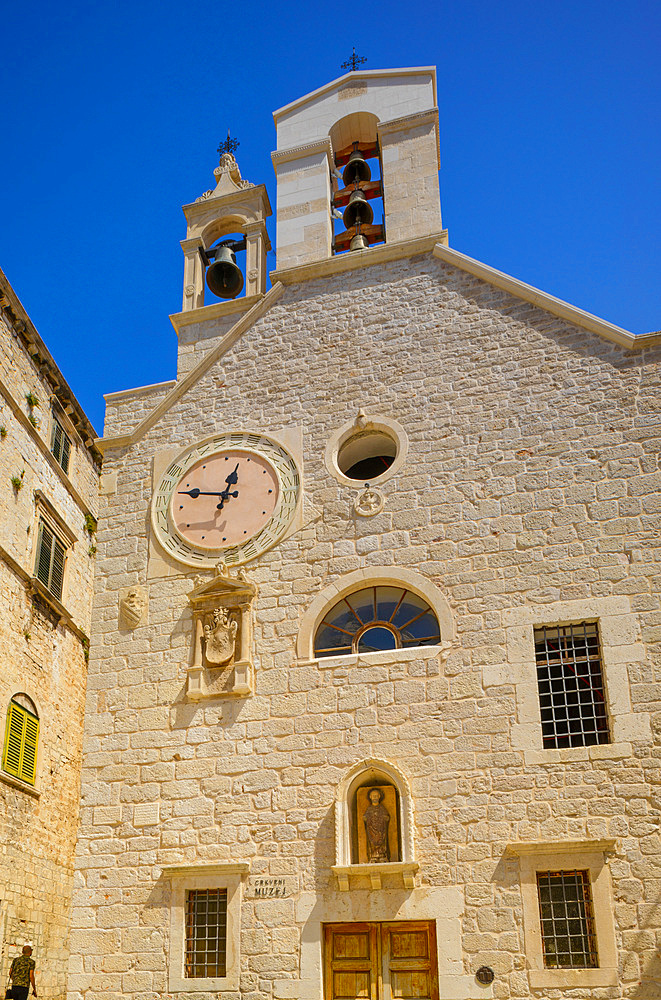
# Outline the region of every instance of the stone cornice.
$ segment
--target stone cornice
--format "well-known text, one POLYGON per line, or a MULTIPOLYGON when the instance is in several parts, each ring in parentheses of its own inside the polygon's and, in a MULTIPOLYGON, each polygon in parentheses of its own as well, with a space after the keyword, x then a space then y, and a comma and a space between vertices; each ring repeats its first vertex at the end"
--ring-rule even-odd
POLYGON ((214 302, 208 305, 170 315, 170 320, 178 336, 182 329, 190 325, 235 314, 240 315, 248 311, 262 299, 263 295, 259 294, 221 302, 214 302))
POLYGON ((223 210, 235 204, 240 204, 246 201, 261 201, 265 218, 270 216, 272 212, 265 184, 242 188, 229 194, 220 195, 216 197, 212 196, 199 202, 189 203, 181 207, 188 222, 206 214, 211 210, 216 210, 219 204, 222 204, 223 210))
POLYGON ((162 875, 167 878, 183 878, 191 876, 209 876, 235 874, 245 877, 250 873, 250 861, 243 862, 232 862, 198 863, 162 866, 162 875))
POLYGON ((636 335, 508 275, 456 251, 440 244, 433 249, 433 256, 445 263, 450 264, 545 310, 623 347, 637 349, 661 344, 661 332, 641 334, 636 335))
POLYGON ((125 434, 96 439, 96 445, 102 453, 107 449, 128 447, 140 440, 149 429, 231 348, 241 336, 248 329, 276 303, 284 292, 284 285, 278 282, 242 316, 236 322, 213 349, 207 352, 196 366, 171 389, 146 417, 131 431, 125 434))
POLYGON ((334 167, 332 145, 329 137, 327 136, 315 141, 294 147, 273 151, 271 156, 274 167, 277 173, 277 166, 283 163, 299 159, 316 154, 326 154, 330 165, 334 167))
POLYGON ((99 514, 90 508, 76 489, 68 475, 64 471, 51 452, 43 438, 32 424, 15 399, 9 389, 4 383, 0 382, 0 396, 4 397, 17 421, 34 442, 52 470, 54 471, 84 515, 89 513, 96 518, 99 514))
POLYGON ((440 170, 440 142, 439 111, 437 107, 436 107, 407 116, 382 122, 377 125, 377 135, 380 141, 382 136, 403 131, 421 126, 427 124, 433 124, 435 128, 438 164, 440 170))
POLYGON ((286 285, 294 284, 303 281, 332 276, 352 270, 356 270, 391 261, 431 252, 438 243, 447 242, 447 230, 440 233, 399 242, 388 243, 331 257, 312 263, 299 265, 288 269, 277 270, 270 275, 272 282, 279 281, 286 285))
POLYGON ((573 853, 578 852, 597 852, 614 851, 617 841, 613 838, 603 838, 592 840, 575 840, 567 839, 559 841, 519 842, 513 842, 506 844, 505 855, 520 856, 573 853))
POLYGON ((35 366, 43 379, 42 367, 46 369, 55 394, 66 404, 70 404, 75 415, 72 420, 85 447, 89 449, 98 464, 99 456, 95 453, 93 443, 97 434, 33 324, 7 278, 0 268, 0 310, 7 315, 7 320, 25 344, 35 366))

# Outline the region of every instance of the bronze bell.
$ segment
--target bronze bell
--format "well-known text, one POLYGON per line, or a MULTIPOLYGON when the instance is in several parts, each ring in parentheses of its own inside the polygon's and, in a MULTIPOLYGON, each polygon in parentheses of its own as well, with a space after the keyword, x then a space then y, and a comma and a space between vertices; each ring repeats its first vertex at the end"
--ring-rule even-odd
POLYGON ((354 148, 344 169, 343 174, 343 181, 345 188, 357 182, 366 182, 370 180, 371 176, 371 170, 369 165, 365 160, 361 150, 354 148))
POLYGON ((357 223, 368 225, 372 223, 373 219, 373 211, 364 193, 361 189, 357 188, 351 192, 349 202, 343 213, 343 220, 346 228, 349 229, 357 223))
POLYGON ((365 236, 360 233, 356 233, 352 238, 350 242, 349 251, 368 249, 369 245, 365 236))
POLYGON ((238 296, 243 289, 244 281, 242 272, 236 263, 235 254, 229 246, 221 246, 217 248, 214 263, 209 266, 206 273, 207 284, 212 293, 222 299, 232 299, 238 296))

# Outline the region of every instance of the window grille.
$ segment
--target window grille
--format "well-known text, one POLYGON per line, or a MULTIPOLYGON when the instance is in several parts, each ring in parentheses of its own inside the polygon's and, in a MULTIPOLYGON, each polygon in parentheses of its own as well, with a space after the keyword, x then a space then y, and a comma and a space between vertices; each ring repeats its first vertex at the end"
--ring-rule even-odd
POLYGON ((71 447, 71 442, 58 420, 54 416, 53 421, 53 429, 51 443, 51 452, 65 473, 69 472, 68 471, 71 447))
POLYGON ((544 748, 578 747, 606 743, 610 741, 597 623, 579 623, 565 626, 536 628, 534 634, 543 741, 544 748))
POLYGON ((544 964, 548 968, 594 968, 598 966, 598 961, 591 887, 587 871, 562 871, 538 872, 537 877, 544 964))
POLYGON ((35 572, 36 576, 59 601, 62 597, 66 552, 65 548, 46 523, 40 521, 35 572))
POLYGON ((217 978, 226 976, 227 889, 187 890, 186 932, 186 956, 185 960, 186 978, 217 978))
POLYGON ((12 699, 8 709, 2 763, 2 767, 4 771, 32 785, 35 783, 39 722, 38 718, 12 699))

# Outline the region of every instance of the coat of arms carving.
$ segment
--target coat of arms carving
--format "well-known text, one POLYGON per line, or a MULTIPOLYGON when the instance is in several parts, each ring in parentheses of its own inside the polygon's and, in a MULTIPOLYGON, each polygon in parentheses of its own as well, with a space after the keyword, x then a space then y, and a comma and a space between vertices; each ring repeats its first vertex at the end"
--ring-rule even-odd
POLYGON ((221 665, 228 663, 234 656, 238 622, 230 617, 230 610, 224 606, 213 609, 211 622, 204 625, 203 631, 204 635, 205 657, 210 664, 221 665))
POLYGON ((220 565, 214 578, 210 580, 197 580, 188 598, 193 612, 192 660, 188 669, 187 694, 192 701, 210 697, 239 696, 245 697, 253 692, 252 640, 252 604, 257 592, 256 586, 248 580, 243 570, 232 577, 227 567, 220 565))

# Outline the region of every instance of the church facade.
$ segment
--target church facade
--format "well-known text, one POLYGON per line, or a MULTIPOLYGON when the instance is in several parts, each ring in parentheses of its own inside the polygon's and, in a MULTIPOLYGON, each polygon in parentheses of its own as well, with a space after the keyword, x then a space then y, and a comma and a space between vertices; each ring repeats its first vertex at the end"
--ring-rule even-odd
POLYGON ((69 989, 74 1000, 218 995, 263 1000, 351 1000, 597 997, 653 1000, 661 982, 659 801, 661 724, 659 564, 661 335, 634 336, 451 249, 440 218, 436 71, 426 68, 350 73, 276 112, 277 265, 266 290, 267 190, 243 179, 229 146, 215 171, 215 187, 187 206, 183 308, 172 318, 179 341, 177 380, 107 396, 93 639, 89 670, 69 989))

